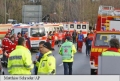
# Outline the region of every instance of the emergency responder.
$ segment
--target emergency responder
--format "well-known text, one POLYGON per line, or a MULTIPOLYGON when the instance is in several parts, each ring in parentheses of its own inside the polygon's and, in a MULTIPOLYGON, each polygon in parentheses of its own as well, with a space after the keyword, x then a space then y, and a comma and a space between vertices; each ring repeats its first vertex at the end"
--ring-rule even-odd
POLYGON ((77 33, 75 29, 74 32, 72 34, 73 43, 77 42, 76 41, 76 39, 77 33))
POLYGON ((14 39, 15 41, 14 36, 11 36, 9 43, 9 49, 7 53, 4 54, 8 57, 9 57, 9 55, 16 47, 16 45, 14 41, 14 39))
POLYGON ((37 61, 34 61, 34 65, 35 63, 38 68, 38 75, 51 75, 56 73, 56 60, 54 56, 53 57, 52 53, 51 49, 52 51, 51 44, 49 42, 45 42, 44 44, 39 46, 39 49, 42 55, 43 54, 42 58, 40 59, 42 60, 35 62, 37 61))
POLYGON ((19 31, 17 34, 16 42, 15 40, 16 46, 18 43, 18 39, 23 36, 21 34, 19 31))
POLYGON ((4 52, 6 49, 5 50, 6 46, 6 41, 8 37, 8 32, 3 39, 2 42, 2 48, 4 52))
POLYGON ((78 32, 78 37, 76 38, 78 38, 77 42, 78 46, 78 51, 81 52, 82 52, 82 48, 84 39, 84 34, 83 36, 81 29, 79 34, 78 32))
POLYGON ((69 37, 71 38, 71 35, 69 31, 67 31, 65 35, 66 38, 65 37, 65 41, 68 36, 69 37))
POLYGON ((89 33, 88 33, 86 38, 84 39, 86 47, 86 55, 90 55, 91 48, 92 40, 93 39, 89 38, 89 33))
POLYGON ((10 32, 9 34, 8 32, 2 41, 3 47, 3 56, 2 60, 3 62, 2 63, 4 67, 7 67, 7 63, 8 57, 7 59, 6 53, 8 53, 9 49, 9 44, 10 38, 9 40, 10 36, 10 32))
POLYGON ((31 50, 31 46, 30 39, 28 36, 28 31, 27 33, 26 31, 24 36, 26 40, 26 45, 29 50, 31 50))
POLYGON ((17 37, 15 33, 13 34, 14 38, 14 42, 16 42, 17 37))
POLYGON ((52 31, 50 31, 47 38, 47 41, 51 43, 52 41, 51 42, 52 31))
POLYGON ((111 39, 109 43, 110 43, 110 48, 108 48, 104 53, 103 51, 101 55, 104 56, 120 56, 120 54, 118 50, 120 46, 119 41, 118 39, 114 38, 112 39, 111 39))
POLYGON ((54 50, 55 42, 55 30, 52 35, 51 40, 52 41, 51 44, 53 50, 54 50))
MULTIPOLYGON (((41 54, 41 50, 39 50, 39 51, 36 55, 36 61, 40 62, 40 58, 41 59, 43 54, 41 54)), ((37 75, 38 67, 36 67, 36 64, 34 67, 35 75, 37 75)), ((43 47, 43 45, 45 42, 46 41, 41 41, 39 44, 40 47, 42 45, 43 47)))
POLYGON ((10 56, 8 60, 8 67, 7 65, 9 74, 14 75, 27 75, 31 74, 31 70, 32 70, 34 66, 33 66, 32 62, 31 58, 32 60, 31 55, 30 51, 24 46, 26 46, 25 39, 26 38, 20 37, 18 40, 18 45, 17 45, 15 50, 10 53, 10 56))
POLYGON ((62 43, 63 34, 62 31, 59 31, 58 36, 58 48, 62 43))
POLYGON ((10 35, 10 33, 8 33, 4 42, 5 50, 5 52, 8 52, 9 48, 10 35))
POLYGON ((70 37, 67 37, 66 39, 66 43, 65 41, 61 46, 60 51, 59 49, 59 53, 62 57, 63 64, 64 68, 64 75, 72 75, 72 68, 74 56, 75 52, 76 54, 76 49, 73 43, 71 42, 70 41, 70 37), (68 71, 68 67, 69 69, 69 74, 68 71))

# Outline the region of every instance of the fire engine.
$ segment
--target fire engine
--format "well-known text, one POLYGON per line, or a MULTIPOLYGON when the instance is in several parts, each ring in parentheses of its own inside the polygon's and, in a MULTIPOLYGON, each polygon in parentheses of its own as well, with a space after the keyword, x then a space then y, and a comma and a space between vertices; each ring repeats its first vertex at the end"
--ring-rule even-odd
POLYGON ((106 51, 109 47, 109 40, 113 38, 118 38, 120 41, 120 26, 119 28, 120 24, 120 20, 119 22, 120 14, 120 10, 113 8, 115 7, 109 6, 100 6, 98 12, 98 18, 96 28, 96 32, 92 43, 91 52, 90 58, 91 74, 93 75, 97 74, 98 68, 98 57, 102 52, 106 51))
POLYGON ((68 31, 72 32, 71 33, 75 30, 78 32, 80 32, 81 29, 82 31, 82 32, 86 38, 87 34, 88 30, 89 32, 89 23, 87 22, 76 22, 78 23, 69 22, 67 23, 64 23, 63 27, 65 32, 68 31))

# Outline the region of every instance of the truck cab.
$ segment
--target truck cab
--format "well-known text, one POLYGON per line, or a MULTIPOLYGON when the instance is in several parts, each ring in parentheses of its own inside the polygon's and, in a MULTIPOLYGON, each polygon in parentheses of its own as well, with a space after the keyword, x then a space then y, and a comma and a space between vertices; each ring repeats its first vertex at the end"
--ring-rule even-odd
POLYGON ((90 61, 91 71, 91 75, 96 75, 97 74, 98 66, 98 57, 101 53, 102 55, 102 52, 106 51, 109 47, 109 43, 110 39, 115 38, 119 39, 120 41, 120 31, 97 31, 93 40, 91 50, 90 61))

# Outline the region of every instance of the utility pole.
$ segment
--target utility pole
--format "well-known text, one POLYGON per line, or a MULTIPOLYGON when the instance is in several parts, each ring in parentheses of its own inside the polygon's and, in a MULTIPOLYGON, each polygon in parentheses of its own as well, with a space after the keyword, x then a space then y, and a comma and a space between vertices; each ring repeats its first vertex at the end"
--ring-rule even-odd
POLYGON ((6 0, 4 0, 5 2, 4 1, 5 5, 5 25, 6 23, 6 0))

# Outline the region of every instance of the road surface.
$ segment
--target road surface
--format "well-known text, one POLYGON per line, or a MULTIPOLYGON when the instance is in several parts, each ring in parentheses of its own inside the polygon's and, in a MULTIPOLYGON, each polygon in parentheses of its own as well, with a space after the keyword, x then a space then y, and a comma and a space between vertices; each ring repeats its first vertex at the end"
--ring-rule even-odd
MULTIPOLYGON (((84 44, 82 51, 83 49, 83 53, 76 53, 74 57, 73 70, 73 75, 90 75, 90 67, 89 60, 89 56, 86 56, 85 51, 85 46, 84 44)), ((56 67, 56 74, 59 75, 63 75, 64 73, 63 65, 61 57, 58 53, 59 49, 56 45, 55 47, 55 51, 53 51, 53 53, 55 57, 57 62, 56 67)), ((8 75, 7 69, 5 68, 4 67, 5 75, 8 75)), ((32 54, 32 59, 35 60, 35 54, 36 53, 32 54)))

